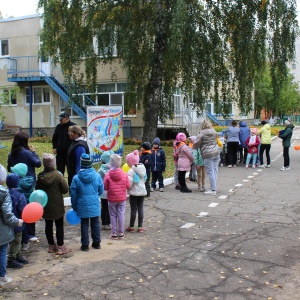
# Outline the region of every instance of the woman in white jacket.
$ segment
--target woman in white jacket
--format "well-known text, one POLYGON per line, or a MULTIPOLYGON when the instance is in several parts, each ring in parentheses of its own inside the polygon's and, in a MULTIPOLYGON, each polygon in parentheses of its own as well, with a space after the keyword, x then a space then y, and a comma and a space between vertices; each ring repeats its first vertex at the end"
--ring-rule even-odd
POLYGON ((144 230, 143 224, 144 214, 143 204, 144 202, 144 198, 147 193, 145 186, 145 182, 147 178, 145 166, 141 163, 139 163, 139 154, 138 150, 134 150, 134 151, 126 156, 126 160, 129 167, 131 168, 128 172, 128 176, 130 183, 130 187, 127 192, 130 196, 129 200, 130 200, 131 213, 130 214, 130 224, 126 231, 129 232, 134 232, 134 224, 136 219, 136 215, 138 211, 138 227, 137 232, 142 233, 144 230))

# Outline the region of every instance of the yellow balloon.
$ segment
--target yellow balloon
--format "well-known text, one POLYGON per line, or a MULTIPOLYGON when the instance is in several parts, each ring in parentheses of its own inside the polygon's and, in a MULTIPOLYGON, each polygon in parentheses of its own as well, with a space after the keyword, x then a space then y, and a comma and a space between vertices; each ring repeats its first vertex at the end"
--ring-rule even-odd
POLYGON ((130 168, 126 162, 122 167, 122 170, 127 173, 130 169, 130 168))

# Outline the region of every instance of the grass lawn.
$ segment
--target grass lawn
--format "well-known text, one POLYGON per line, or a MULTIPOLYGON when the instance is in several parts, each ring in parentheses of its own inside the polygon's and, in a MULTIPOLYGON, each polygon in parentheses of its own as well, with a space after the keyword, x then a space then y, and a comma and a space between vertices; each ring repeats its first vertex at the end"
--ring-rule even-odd
MULTIPOLYGON (((166 170, 164 174, 164 178, 168 178, 173 176, 173 147, 169 146, 162 146, 166 154, 167 164, 166 170)), ((52 144, 48 142, 49 143, 41 142, 34 142, 32 141, 28 143, 34 145, 34 146, 39 157, 42 158, 42 153, 52 153, 52 144)), ((7 165, 7 158, 11 148, 12 140, 8 140, 6 141, 2 141, 2 145, 7 146, 7 148, 0 148, 0 162, 6 169, 7 165)), ((125 159, 126 155, 136 149, 138 149, 139 145, 124 145, 123 163, 126 163, 125 159)), ((273 136, 278 135, 279 131, 285 128, 284 126, 271 126, 271 132, 273 136)), ((215 128, 218 132, 223 130, 227 127, 216 126, 215 128)), ((37 174, 43 170, 43 167, 35 170, 37 174)), ((95 164, 94 167, 97 171, 101 164, 95 164)), ((252 127, 260 128, 262 126, 249 126, 252 127)))
MULTIPOLYGON (((173 148, 171 147, 166 147, 168 146, 164 147, 163 148, 166 154, 167 162, 166 172, 164 173, 164 177, 166 178, 174 176, 173 175, 173 148)), ((45 153, 52 153, 52 145, 51 143, 29 142, 29 144, 32 144, 35 148, 36 152, 40 158, 41 160, 42 158, 42 154, 45 153)), ((8 155, 11 149, 12 140, 8 140, 6 141, 2 141, 2 145, 7 146, 7 148, 0 148, 0 164, 2 164, 6 169, 7 167, 7 161, 8 155)), ((138 145, 124 145, 124 156, 123 163, 126 163, 125 158, 127 154, 138 148, 138 145)), ((94 169, 98 170, 101 164, 100 163, 94 165, 94 169)), ((43 167, 36 169, 36 174, 40 173, 43 169, 43 167)))

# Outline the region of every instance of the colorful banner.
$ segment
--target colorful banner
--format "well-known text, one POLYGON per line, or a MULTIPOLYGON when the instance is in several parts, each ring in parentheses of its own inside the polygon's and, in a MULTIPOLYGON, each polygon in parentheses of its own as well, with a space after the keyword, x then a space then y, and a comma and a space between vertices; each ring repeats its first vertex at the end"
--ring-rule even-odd
POLYGON ((102 153, 106 151, 111 150, 118 154, 122 156, 123 154, 123 127, 122 129, 123 115, 122 106, 87 106, 87 139, 91 155, 93 156, 94 162, 99 162, 101 158, 102 153))

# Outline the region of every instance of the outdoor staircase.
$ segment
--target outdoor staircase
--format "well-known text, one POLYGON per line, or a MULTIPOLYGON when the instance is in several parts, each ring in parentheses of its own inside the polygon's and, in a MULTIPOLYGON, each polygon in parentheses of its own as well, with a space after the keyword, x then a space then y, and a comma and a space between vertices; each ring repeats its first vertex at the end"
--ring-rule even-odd
POLYGON ((4 126, 0 132, 0 141, 3 140, 9 140, 14 138, 14 131, 12 129, 5 127, 4 126))
POLYGON ((62 71, 58 68, 51 62, 51 75, 48 75, 39 67, 37 62, 38 60, 36 56, 27 56, 23 57, 11 57, 7 58, 7 80, 10 82, 39 82, 43 81, 47 83, 61 98, 65 103, 69 106, 85 121, 87 120, 87 116, 86 107, 95 105, 95 103, 86 95, 84 93, 77 90, 76 95, 72 93, 71 88, 69 88, 62 83, 54 75, 54 71, 58 75, 63 78, 62 71))
POLYGON ((220 126, 224 126, 224 124, 214 116, 208 111, 206 111, 206 115, 212 122, 213 123, 214 123, 220 126))

